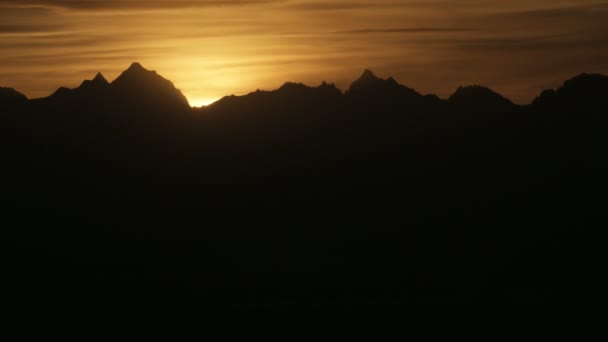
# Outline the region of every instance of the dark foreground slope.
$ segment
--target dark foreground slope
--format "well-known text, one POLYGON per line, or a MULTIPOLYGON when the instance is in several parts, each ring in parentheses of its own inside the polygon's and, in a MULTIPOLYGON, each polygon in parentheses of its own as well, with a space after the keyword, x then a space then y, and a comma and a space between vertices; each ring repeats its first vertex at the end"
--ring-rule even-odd
POLYGON ((135 64, 112 84, 99 75, 76 90, 63 89, 46 99, 1 102, 3 215, 5 277, 11 296, 6 309, 26 332, 102 335, 122 335, 129 328, 153 329, 148 325, 172 317, 184 325, 197 322, 201 311, 220 317, 274 313, 342 314, 411 313, 427 318, 437 310, 455 313, 465 307, 485 312, 515 310, 535 323, 540 312, 578 312, 596 303, 606 285, 601 273, 606 258, 604 244, 606 176, 607 78, 597 75, 579 75, 556 91, 546 91, 529 106, 517 106, 489 89, 478 86, 460 88, 447 100, 422 95, 390 79, 382 81, 367 70, 344 94, 328 83, 315 88, 289 82, 275 91, 227 97, 203 109, 190 109, 181 94, 167 81, 135 64), (59 307, 78 314, 66 316, 69 322, 28 325, 55 316, 59 307), (99 319, 108 315, 114 318, 100 329, 99 319), (185 314, 184 308, 194 309, 198 314, 185 314), (134 316, 148 323, 139 326, 134 316))

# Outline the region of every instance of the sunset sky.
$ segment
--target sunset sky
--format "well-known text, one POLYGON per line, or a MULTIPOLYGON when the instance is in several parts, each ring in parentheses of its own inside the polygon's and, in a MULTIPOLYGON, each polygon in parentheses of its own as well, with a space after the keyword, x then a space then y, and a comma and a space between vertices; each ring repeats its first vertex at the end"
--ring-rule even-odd
POLYGON ((201 105, 231 94, 244 94, 259 89, 275 89, 286 81, 296 81, 315 86, 325 80, 345 89, 366 67, 383 77, 393 76, 398 81, 423 93, 435 93, 445 98, 462 84, 482 84, 490 87, 518 103, 527 103, 543 89, 556 87, 566 79, 582 72, 608 73, 608 0, 403 0, 399 1, 317 0, 147 0, 0 0, 0 86, 15 88, 31 98, 46 96, 60 86, 75 87, 100 71, 111 81, 136 60, 171 80, 189 98, 191 105, 201 105))

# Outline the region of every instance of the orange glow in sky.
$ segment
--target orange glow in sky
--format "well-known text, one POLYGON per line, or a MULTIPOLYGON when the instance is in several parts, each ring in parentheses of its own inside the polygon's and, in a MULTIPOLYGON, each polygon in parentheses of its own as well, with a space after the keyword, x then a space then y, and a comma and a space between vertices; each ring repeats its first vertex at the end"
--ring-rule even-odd
POLYGON ((46 96, 60 86, 77 87, 83 79, 90 79, 100 70, 110 81, 135 60, 172 81, 195 106, 205 105, 226 95, 247 93, 259 89, 275 89, 288 80, 314 85, 328 80, 344 90, 366 67, 385 77, 391 75, 401 83, 425 93, 435 93, 446 98, 461 84, 483 84, 520 103, 527 103, 543 89, 555 87, 562 81, 582 72, 608 73, 608 20, 608 0, 561 0, 513 1, 491 0, 368 1, 350 0, 325 1, 313 0, 240 0, 236 1, 188 0, 161 1, 109 0, 70 1, 66 0, 0 0, 0 86, 13 87, 32 98, 46 96))

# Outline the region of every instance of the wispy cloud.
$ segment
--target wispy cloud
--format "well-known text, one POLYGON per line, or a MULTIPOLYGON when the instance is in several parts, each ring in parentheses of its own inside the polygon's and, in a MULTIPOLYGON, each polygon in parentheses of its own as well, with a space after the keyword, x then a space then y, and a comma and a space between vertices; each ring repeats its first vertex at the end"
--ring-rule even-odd
POLYGON ((261 4, 280 1, 281 0, 173 0, 169 1, 165 0, 149 0, 145 1, 139 0, 1 0, 0 5, 27 6, 58 7, 85 10, 110 9, 157 9, 198 7, 219 6, 229 6, 244 5, 261 4))
POLYGON ((350 30, 336 31, 331 33, 340 34, 363 34, 386 33, 435 33, 458 32, 469 32, 476 31, 476 29, 466 28, 437 27, 412 27, 410 28, 392 28, 370 29, 360 29, 350 30))
POLYGON ((311 1, 306 0, 302 1, 289 1, 282 4, 284 8, 292 10, 307 11, 337 11, 357 9, 364 8, 381 5, 380 1, 376 2, 346 1, 317 1, 315 0, 311 1))
POLYGON ((5 33, 29 33, 42 32, 46 33, 56 31, 62 28, 56 25, 51 25, 29 24, 0 24, 0 34, 5 33))

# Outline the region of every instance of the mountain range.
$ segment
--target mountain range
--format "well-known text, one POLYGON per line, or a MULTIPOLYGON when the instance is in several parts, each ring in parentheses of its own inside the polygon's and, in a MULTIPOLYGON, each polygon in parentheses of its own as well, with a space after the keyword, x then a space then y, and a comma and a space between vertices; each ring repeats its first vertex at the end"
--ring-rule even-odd
POLYGON ((518 105, 482 85, 461 87, 447 99, 422 94, 391 79, 381 79, 368 69, 344 92, 328 82, 315 87, 290 82, 273 91, 257 91, 241 96, 227 96, 208 106, 193 109, 173 83, 135 63, 111 83, 99 74, 74 89, 61 88, 46 98, 29 100, 14 90, 0 87, 0 187, 2 191, 3 283, 7 295, 2 307, 29 330, 54 331, 60 327, 93 331, 110 316, 115 321, 106 327, 114 331, 143 330, 175 319, 177 325, 202 318, 190 316, 191 310, 217 316, 299 313, 329 318, 386 313, 393 317, 450 312, 450 318, 461 315, 466 307, 493 319, 510 310, 536 324, 542 316, 555 326, 555 318, 603 311, 600 299, 608 286, 604 272, 608 254, 604 229, 608 220, 608 158, 608 76, 581 73, 556 90, 543 91, 530 105, 518 105), (42 317, 32 329, 32 313, 42 317), (75 313, 64 318, 56 308, 75 313), (134 327, 134 316, 146 323, 134 327))
MULTIPOLYGON (((55 108, 89 108, 101 106, 109 110, 121 110, 187 111, 189 107, 187 99, 172 83, 153 71, 148 70, 138 63, 134 63, 110 84, 100 72, 91 80, 86 80, 77 88, 72 89, 61 87, 48 97, 29 100, 16 90, 9 88, 0 88, 0 106, 8 106, 33 104, 37 106, 55 108)), ((487 109, 504 108, 515 106, 511 101, 488 88, 476 85, 460 87, 445 101, 434 95, 422 95, 413 89, 398 83, 391 77, 384 79, 378 77, 370 70, 365 70, 361 76, 343 93, 332 84, 324 83, 317 87, 310 87, 302 84, 287 82, 276 91, 257 91, 244 96, 228 96, 207 107, 199 110, 204 111, 214 108, 246 105, 249 100, 254 107, 257 101, 288 102, 299 98, 314 97, 328 101, 339 101, 344 98, 362 105, 378 105, 384 102, 396 102, 418 107, 425 106, 449 105, 456 107, 483 108, 487 109)), ((563 86, 556 90, 545 90, 528 106, 556 106, 561 102, 598 101, 605 98, 608 77, 597 74, 582 74, 565 82, 563 86)))

